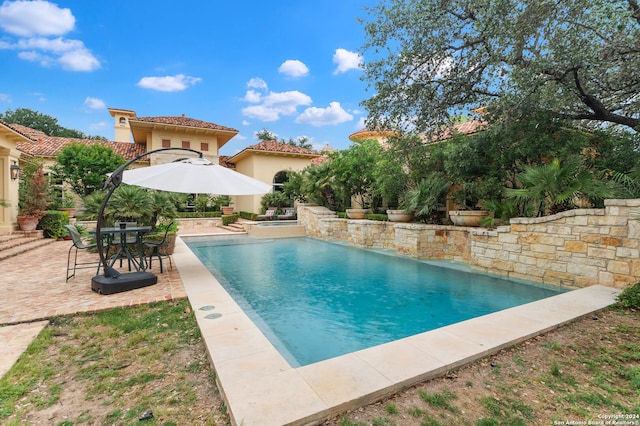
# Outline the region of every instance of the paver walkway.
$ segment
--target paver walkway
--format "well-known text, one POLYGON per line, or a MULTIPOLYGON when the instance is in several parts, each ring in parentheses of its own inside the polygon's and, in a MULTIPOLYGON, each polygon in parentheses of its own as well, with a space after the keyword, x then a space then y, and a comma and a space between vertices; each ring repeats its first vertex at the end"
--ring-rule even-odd
MULTIPOLYGON (((50 244, 4 260, 0 260, 2 303, 0 303, 0 378, 14 364, 28 345, 48 322, 41 321, 57 315, 64 315, 85 312, 94 312, 119 307, 125 307, 151 303, 159 301, 186 298, 186 294, 177 269, 170 270, 165 264, 164 273, 160 274, 157 260, 153 262, 152 272, 158 275, 158 283, 148 287, 110 295, 101 295, 91 291, 91 279, 95 273, 95 269, 78 269, 75 277, 65 282, 67 256, 71 241, 57 241, 50 244)), ((78 253, 78 262, 98 260, 98 255, 81 249, 78 253)), ((207 230, 206 234, 229 233, 216 228, 207 230)))

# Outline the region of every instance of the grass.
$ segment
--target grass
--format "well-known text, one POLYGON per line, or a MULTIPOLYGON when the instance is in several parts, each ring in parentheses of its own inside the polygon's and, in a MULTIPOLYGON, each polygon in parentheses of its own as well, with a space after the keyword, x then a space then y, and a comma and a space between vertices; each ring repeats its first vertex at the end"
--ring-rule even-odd
POLYGON ((443 377, 423 383, 378 403, 343 414, 336 419, 326 422, 324 426, 343 425, 371 425, 384 419, 404 426, 449 425, 487 426, 500 425, 543 425, 570 420, 587 423, 599 421, 598 414, 640 415, 640 311, 614 307, 586 317, 541 336, 527 341, 452 372, 443 377))
POLYGON ((46 424, 67 425, 92 424, 112 425, 137 424, 140 416, 149 409, 153 411, 155 418, 145 423, 150 425, 192 424, 196 418, 198 424, 228 424, 229 420, 215 385, 213 373, 207 358, 199 330, 187 301, 160 303, 133 308, 123 308, 87 315, 55 317, 33 342, 16 364, 0 381, 0 423, 12 425, 27 424, 46 424))
MULTIPOLYGON (((66 426, 89 424, 112 425, 140 424, 138 419, 145 411, 152 410, 155 416, 143 424, 168 426, 185 424, 230 425, 229 416, 215 385, 215 378, 207 357, 198 328, 187 301, 159 303, 135 308, 119 309, 94 314, 58 317, 36 338, 16 364, 0 381, 0 423, 8 425, 47 424, 66 426)), ((324 424, 345 426, 506 425, 550 424, 568 419, 583 421, 596 420, 598 414, 640 414, 640 315, 638 311, 612 308, 598 313, 597 320, 587 317, 457 370, 451 374, 421 384, 385 400, 338 416, 324 424)))

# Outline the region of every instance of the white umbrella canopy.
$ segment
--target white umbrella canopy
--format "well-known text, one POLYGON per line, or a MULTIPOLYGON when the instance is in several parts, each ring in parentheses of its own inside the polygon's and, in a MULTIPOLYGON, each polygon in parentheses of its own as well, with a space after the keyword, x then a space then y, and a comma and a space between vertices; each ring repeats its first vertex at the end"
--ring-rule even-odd
POLYGON ((211 162, 203 158, 188 158, 188 159, 141 168, 126 170, 123 173, 122 183, 154 189, 173 192, 224 195, 248 195, 263 194, 271 191, 271 185, 262 182, 211 162))

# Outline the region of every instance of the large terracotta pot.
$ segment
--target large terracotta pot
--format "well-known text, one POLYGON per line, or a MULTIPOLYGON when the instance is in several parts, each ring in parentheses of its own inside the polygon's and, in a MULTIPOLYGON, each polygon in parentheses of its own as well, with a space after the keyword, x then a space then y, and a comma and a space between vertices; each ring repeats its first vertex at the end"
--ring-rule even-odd
POLYGON ((68 213, 68 217, 70 218, 74 218, 76 209, 74 208, 60 208, 57 210, 61 211, 65 211, 68 213))
POLYGON ((457 210, 453 211, 449 211, 449 216, 453 223, 458 226, 476 227, 480 225, 482 221, 485 217, 489 216, 489 212, 484 210, 457 210))
POLYGON ((394 210, 390 209, 386 211, 387 215, 389 221, 394 222, 409 222, 413 219, 414 213, 412 212, 408 212, 404 210, 394 210))
POLYGON ((369 209, 346 209, 346 213, 348 218, 355 219, 364 219, 365 215, 369 213, 369 209))
POLYGON ((39 218, 34 216, 18 216, 17 219, 19 226, 22 231, 35 231, 39 221, 39 218))
POLYGON ((234 207, 232 206, 224 206, 223 205, 222 210, 223 215, 230 215, 234 213, 234 207))

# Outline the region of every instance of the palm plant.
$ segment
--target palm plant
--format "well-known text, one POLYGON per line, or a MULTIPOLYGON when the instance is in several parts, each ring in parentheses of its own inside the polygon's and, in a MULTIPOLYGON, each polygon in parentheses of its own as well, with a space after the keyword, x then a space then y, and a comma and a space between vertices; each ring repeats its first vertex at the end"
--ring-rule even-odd
POLYGON ((516 178, 523 187, 506 189, 506 197, 515 199, 524 208, 533 206, 533 210, 537 216, 548 215, 575 208, 580 200, 588 200, 595 201, 613 197, 619 192, 615 186, 601 178, 601 174, 587 168, 583 157, 572 156, 563 161, 555 159, 549 163, 526 168, 516 178))
POLYGON ((415 188, 411 189, 407 192, 401 205, 405 211, 415 211, 415 215, 424 222, 438 222, 437 209, 444 205, 445 196, 451 186, 447 178, 443 173, 435 172, 422 180, 415 188))

